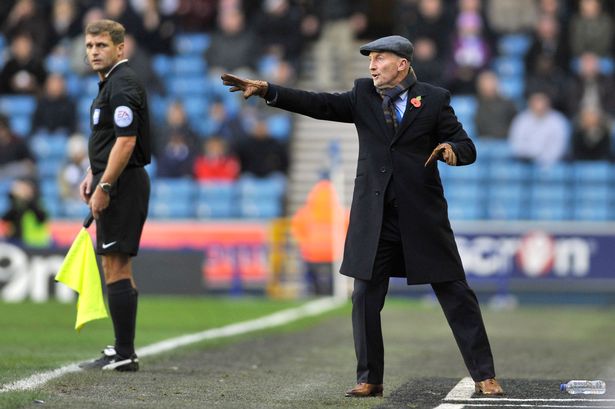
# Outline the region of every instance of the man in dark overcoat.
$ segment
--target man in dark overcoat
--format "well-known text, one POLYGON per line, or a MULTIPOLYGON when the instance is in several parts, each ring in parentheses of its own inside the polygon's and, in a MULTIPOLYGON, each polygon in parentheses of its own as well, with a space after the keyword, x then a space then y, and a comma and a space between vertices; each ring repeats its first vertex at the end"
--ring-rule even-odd
POLYGON ((476 158, 475 147, 455 115, 450 103, 450 93, 446 90, 418 81, 411 66, 413 47, 410 41, 400 35, 381 38, 361 47, 360 52, 369 58, 370 78, 357 79, 352 90, 341 93, 317 93, 288 88, 257 80, 242 79, 228 74, 222 76, 223 84, 231 86, 230 91, 242 91, 244 98, 256 95, 263 97, 268 105, 315 118, 355 124, 358 133, 359 153, 349 225, 340 273, 354 278, 352 322, 357 363, 357 385, 345 393, 352 397, 383 396, 384 349, 380 317, 391 276, 406 277, 408 284, 431 284, 447 319, 478 393, 500 396, 504 392, 496 380, 492 354, 476 296, 468 285, 448 217, 447 207, 436 158, 452 166, 470 165, 476 158))

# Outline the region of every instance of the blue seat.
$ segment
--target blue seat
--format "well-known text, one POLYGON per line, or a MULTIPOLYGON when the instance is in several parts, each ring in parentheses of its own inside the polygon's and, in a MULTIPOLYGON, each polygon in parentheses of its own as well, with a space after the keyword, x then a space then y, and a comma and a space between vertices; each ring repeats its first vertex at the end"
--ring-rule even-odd
POLYGON ((71 69, 70 68, 70 60, 67 56, 60 54, 49 54, 45 60, 45 66, 48 72, 53 73, 58 73, 63 75, 69 73, 71 69))
POLYGON ((182 98, 182 102, 185 111, 191 123, 197 123, 203 121, 203 118, 208 115, 209 104, 208 99, 202 96, 191 96, 182 98))
POLYGON ((2 215, 6 213, 10 207, 10 202, 9 198, 5 195, 1 195, 3 196, 0 196, 0 215, 2 215))
POLYGON ((36 158, 40 161, 52 159, 55 160, 63 160, 66 156, 66 152, 67 140, 66 136, 45 133, 41 133, 33 136, 30 140, 29 145, 36 158))
POLYGON ((528 180, 532 172, 532 166, 525 163, 510 161, 493 161, 489 167, 489 171, 488 176, 491 181, 505 182, 516 181, 523 182, 528 180))
POLYGON ((477 152, 477 159, 483 161, 497 160, 498 161, 507 160, 512 158, 512 153, 510 147, 510 145, 507 140, 479 139, 475 141, 477 152))
POLYGON ((573 165, 573 176, 576 183, 584 184, 593 183, 609 183, 612 179, 612 167, 610 163, 605 161, 597 161, 593 162, 590 161, 586 162, 578 162, 573 165))
POLYGON ((528 49, 530 45, 531 40, 529 36, 524 34, 508 34, 501 37, 498 42, 498 48, 501 55, 506 55, 511 56, 520 57, 524 56, 528 49))
POLYGON ((204 75, 200 75, 196 76, 170 76, 167 80, 167 91, 172 95, 177 97, 198 96, 207 97, 211 87, 210 88, 209 80, 204 75))
POLYGON ((492 181, 488 187, 488 200, 511 201, 527 201, 528 197, 528 189, 527 184, 517 181, 506 183, 500 183, 496 181, 492 181))
POLYGON ((207 66, 203 56, 199 55, 179 55, 174 57, 172 61, 173 67, 173 73, 176 75, 205 75, 207 72, 207 66))
POLYGON ((167 198, 162 198, 158 197, 150 202, 150 213, 153 218, 162 219, 180 219, 193 218, 195 215, 195 208, 193 200, 170 200, 167 198))
POLYGON ((609 205, 605 202, 577 202, 574 206, 573 213, 573 217, 575 220, 586 221, 606 221, 611 219, 611 210, 609 205))
POLYGON ((481 202, 477 200, 468 201, 463 200, 459 201, 449 202, 448 207, 448 212, 450 219, 455 220, 479 220, 484 218, 484 208, 481 202))
POLYGON ((12 117, 16 115, 25 115, 29 116, 32 115, 37 105, 35 97, 30 95, 5 95, 0 98, 0 111, 6 114, 7 116, 12 117))
POLYGON ((91 103, 98 93, 99 89, 99 85, 100 78, 96 75, 90 75, 81 79, 81 88, 82 90, 81 97, 87 97, 91 103))
POLYGON ((451 105, 455 112, 457 116, 466 117, 473 117, 476 111, 477 107, 477 100, 475 96, 471 95, 453 95, 451 98, 451 105))
POLYGON ((55 158, 46 158, 37 162, 37 167, 38 173, 41 178, 47 178, 56 177, 60 170, 63 164, 63 160, 55 158))
POLYGON ((485 192, 484 186, 477 181, 473 181, 465 183, 456 183, 448 184, 445 188, 445 196, 449 202, 460 201, 465 201, 474 199, 478 200, 482 200, 485 192))
POLYGON ((289 137, 291 130, 291 119, 289 115, 283 114, 278 114, 270 116, 267 120, 268 130, 270 135, 274 138, 280 140, 285 140, 289 137))
POLYGON ((197 186, 197 195, 199 200, 215 200, 219 198, 223 198, 225 200, 232 201, 236 199, 237 192, 237 188, 234 182, 200 182, 197 186))
POLYGON ((533 183, 530 188, 530 197, 532 201, 543 202, 569 202, 572 197, 572 186, 567 183, 552 183, 548 184, 544 183, 533 183))
POLYGON ((231 201, 219 199, 215 199, 209 201, 199 200, 196 207, 196 217, 203 219, 225 219, 237 217, 236 201, 231 201))
POLYGON ((496 73, 499 77, 512 77, 523 78, 525 73, 525 69, 524 62, 522 57, 514 56, 508 55, 510 56, 504 56, 498 57, 494 59, 492 64, 494 69, 496 73))
MULTIPOLYGON (((446 171, 446 178, 449 184, 452 183, 456 183, 464 181, 477 181, 484 180, 487 168, 485 166, 475 165, 466 166, 452 167, 446 171)), ((439 169, 443 169, 449 165, 442 163, 438 163, 439 169)))
POLYGON ((610 203, 612 196, 611 189, 608 183, 603 183, 599 184, 577 184, 574 188, 574 201, 577 203, 583 202, 600 204, 598 203, 610 203))
POLYGON ((502 95, 513 100, 514 101, 518 102, 522 100, 525 87, 525 82, 522 76, 503 76, 505 75, 499 77, 500 83, 500 91, 502 95))
POLYGON ((200 55, 207 49, 209 45, 211 40, 209 34, 199 33, 187 33, 183 34, 178 34, 174 36, 174 41, 173 45, 175 50, 178 54, 196 54, 200 55))
POLYGON ((152 67, 155 72, 159 77, 164 78, 171 74, 173 70, 173 62, 172 58, 164 54, 157 54, 152 57, 152 67))
POLYGON ((485 212, 486 218, 492 220, 523 220, 527 218, 528 214, 527 205, 524 200, 516 199, 510 200, 499 198, 493 198, 488 201, 485 212))
POLYGON ((259 178, 248 176, 242 176, 237 183, 238 190, 241 198, 244 199, 253 200, 267 198, 273 198, 278 199, 284 194, 286 186, 286 181, 283 176, 273 175, 266 178, 259 178))
POLYGON ((282 215, 282 207, 280 201, 275 199, 263 200, 265 199, 255 200, 247 200, 245 199, 240 201, 240 216, 244 218, 257 219, 269 219, 279 217, 282 215))
POLYGON ((73 219, 79 219, 81 220, 85 218, 89 211, 88 207, 84 203, 79 200, 62 200, 62 217, 73 219))
POLYGON ((572 213, 570 205, 562 202, 554 201, 547 201, 543 202, 537 201, 533 201, 530 207, 529 215, 531 219, 536 220, 556 221, 563 220, 568 220, 572 218, 572 213))
POLYGON ((154 186, 154 198, 161 200, 165 200, 173 202, 186 201, 191 201, 194 199, 196 191, 196 185, 193 180, 189 179, 158 178, 154 186))
POLYGON ((571 181, 572 171, 571 165, 567 163, 558 163, 546 168, 540 167, 535 167, 532 173, 532 178, 535 182, 546 183, 560 183, 567 182, 571 181))
POLYGON ((41 196, 41 202, 43 207, 46 211, 50 219, 55 219, 62 218, 64 214, 63 205, 59 197, 55 196, 41 196))
POLYGON ((28 137, 31 131, 32 119, 30 114, 14 114, 10 116, 10 122, 12 130, 18 135, 22 137, 28 137))

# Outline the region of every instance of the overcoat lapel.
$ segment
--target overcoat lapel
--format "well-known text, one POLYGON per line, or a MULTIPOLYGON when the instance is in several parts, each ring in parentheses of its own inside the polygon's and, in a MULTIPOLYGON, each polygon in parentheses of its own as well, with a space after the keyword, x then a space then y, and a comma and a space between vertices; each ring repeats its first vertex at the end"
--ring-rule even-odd
POLYGON ((416 117, 422 108, 423 110, 423 106, 418 107, 414 107, 410 102, 415 97, 421 96, 421 104, 424 104, 426 95, 421 93, 422 89, 418 84, 414 84, 416 85, 412 87, 408 91, 408 97, 406 101, 407 105, 400 125, 391 143, 394 143, 406 130, 412 123, 416 118, 416 117))
POLYGON ((386 123, 382 106, 382 97, 378 93, 375 88, 372 88, 370 98, 368 98, 370 108, 373 112, 377 119, 377 121, 381 130, 381 134, 384 141, 388 143, 392 140, 392 130, 390 130, 386 123))

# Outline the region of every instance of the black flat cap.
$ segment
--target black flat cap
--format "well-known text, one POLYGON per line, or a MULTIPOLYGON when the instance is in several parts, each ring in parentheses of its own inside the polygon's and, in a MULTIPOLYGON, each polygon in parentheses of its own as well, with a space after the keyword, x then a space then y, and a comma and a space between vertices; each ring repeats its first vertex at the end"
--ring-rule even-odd
POLYGON ((410 62, 412 61, 413 51, 413 44, 407 39, 398 35, 383 37, 364 45, 360 47, 361 54, 368 56, 369 53, 374 51, 381 52, 386 51, 394 53, 406 59, 410 62))

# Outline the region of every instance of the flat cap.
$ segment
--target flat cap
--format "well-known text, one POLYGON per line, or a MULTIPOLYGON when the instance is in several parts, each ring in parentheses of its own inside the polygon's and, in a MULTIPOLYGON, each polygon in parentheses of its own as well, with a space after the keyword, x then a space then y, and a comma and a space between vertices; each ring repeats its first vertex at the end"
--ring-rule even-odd
POLYGON ((411 42, 404 37, 397 35, 382 37, 360 47, 360 53, 367 56, 374 51, 381 52, 386 51, 394 53, 406 59, 411 62, 413 54, 413 46, 411 42))

